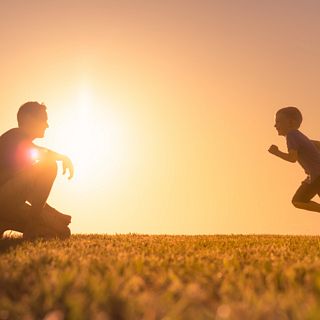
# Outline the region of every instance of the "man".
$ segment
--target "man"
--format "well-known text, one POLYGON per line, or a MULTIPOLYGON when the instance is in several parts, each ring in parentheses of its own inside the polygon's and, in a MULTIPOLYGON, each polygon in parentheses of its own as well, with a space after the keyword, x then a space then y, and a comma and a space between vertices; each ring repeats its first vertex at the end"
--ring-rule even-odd
POLYGON ((69 158, 53 151, 37 146, 33 142, 34 139, 44 137, 45 131, 48 127, 48 119, 45 105, 37 102, 27 102, 20 107, 17 114, 18 128, 11 129, 4 133, 0 138, 0 238, 5 230, 13 230, 22 232, 25 239, 33 239, 38 237, 51 238, 55 237, 66 238, 71 234, 68 225, 71 221, 71 216, 63 214, 51 207, 46 202, 57 174, 57 161, 61 161, 63 166, 63 175, 69 170, 69 180, 73 175, 73 164, 69 158))

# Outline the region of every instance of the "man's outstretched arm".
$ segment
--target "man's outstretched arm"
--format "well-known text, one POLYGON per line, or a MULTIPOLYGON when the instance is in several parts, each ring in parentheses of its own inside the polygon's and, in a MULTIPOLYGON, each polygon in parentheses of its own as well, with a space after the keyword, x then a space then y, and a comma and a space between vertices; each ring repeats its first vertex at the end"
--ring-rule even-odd
POLYGON ((267 150, 270 152, 270 153, 282 159, 293 163, 297 161, 298 157, 298 155, 297 150, 292 149, 287 153, 280 151, 277 146, 273 145, 267 150))
POLYGON ((73 164, 69 157, 66 156, 52 150, 42 147, 35 145, 34 146, 38 152, 39 156, 40 159, 44 159, 48 158, 53 160, 56 161, 60 161, 62 162, 63 170, 63 174, 65 174, 67 170, 69 171, 69 175, 68 179, 72 178, 74 174, 74 169, 73 164))

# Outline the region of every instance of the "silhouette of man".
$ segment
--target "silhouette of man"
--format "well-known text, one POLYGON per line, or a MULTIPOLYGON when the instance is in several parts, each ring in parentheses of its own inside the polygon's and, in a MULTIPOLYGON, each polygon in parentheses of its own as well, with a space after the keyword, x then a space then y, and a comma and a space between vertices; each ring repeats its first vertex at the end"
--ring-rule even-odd
POLYGON ((73 175, 73 164, 69 158, 51 150, 38 146, 33 143, 34 139, 44 137, 45 131, 48 127, 48 119, 45 105, 37 102, 27 102, 20 107, 17 114, 18 128, 13 128, 4 133, 0 138, 0 239, 5 230, 13 230, 22 232, 25 239, 33 239, 39 237, 50 238, 55 237, 64 238, 70 236, 70 230, 68 226, 71 221, 71 216, 63 214, 58 211, 47 204, 48 197, 57 174, 57 161, 61 161, 63 166, 63 174, 69 171, 69 180, 73 175))

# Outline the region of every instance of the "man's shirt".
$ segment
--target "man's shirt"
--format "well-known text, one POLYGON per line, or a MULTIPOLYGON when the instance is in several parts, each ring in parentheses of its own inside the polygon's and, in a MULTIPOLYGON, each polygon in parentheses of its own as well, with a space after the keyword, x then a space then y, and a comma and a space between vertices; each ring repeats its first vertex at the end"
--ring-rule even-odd
POLYGON ((31 166, 34 162, 32 155, 33 144, 31 140, 25 135, 21 129, 17 128, 14 128, 9 130, 0 136, 0 185, 4 184, 4 183, 10 179, 16 174, 22 170, 26 168, 31 166))
POLYGON ((320 153, 317 148, 311 140, 306 136, 298 130, 293 130, 288 133, 286 137, 288 150, 296 150, 298 154, 298 162, 310 177, 312 181, 316 179, 320 174, 320 153))

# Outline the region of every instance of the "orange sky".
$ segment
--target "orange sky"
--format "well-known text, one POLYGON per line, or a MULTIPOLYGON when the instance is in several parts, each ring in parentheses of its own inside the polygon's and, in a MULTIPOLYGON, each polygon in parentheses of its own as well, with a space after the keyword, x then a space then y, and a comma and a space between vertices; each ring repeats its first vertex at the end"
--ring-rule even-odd
POLYGON ((16 125, 15 116, 19 105, 31 99, 47 104, 50 125, 45 138, 37 143, 70 155, 75 163, 77 171, 74 180, 69 182, 59 175, 48 202, 73 216, 72 231, 78 233, 169 233, 182 234, 250 233, 319 234, 320 215, 300 211, 291 206, 291 197, 304 175, 298 164, 290 164, 273 157, 266 151, 270 144, 277 144, 284 150, 284 139, 277 136, 273 126, 274 114, 278 107, 293 105, 300 107, 305 119, 301 129, 311 137, 320 140, 320 92, 318 87, 320 46, 318 40, 320 29, 318 1, 149 1, 97 1, 55 1, 13 0, 0 3, 0 76, 1 133, 16 125))

